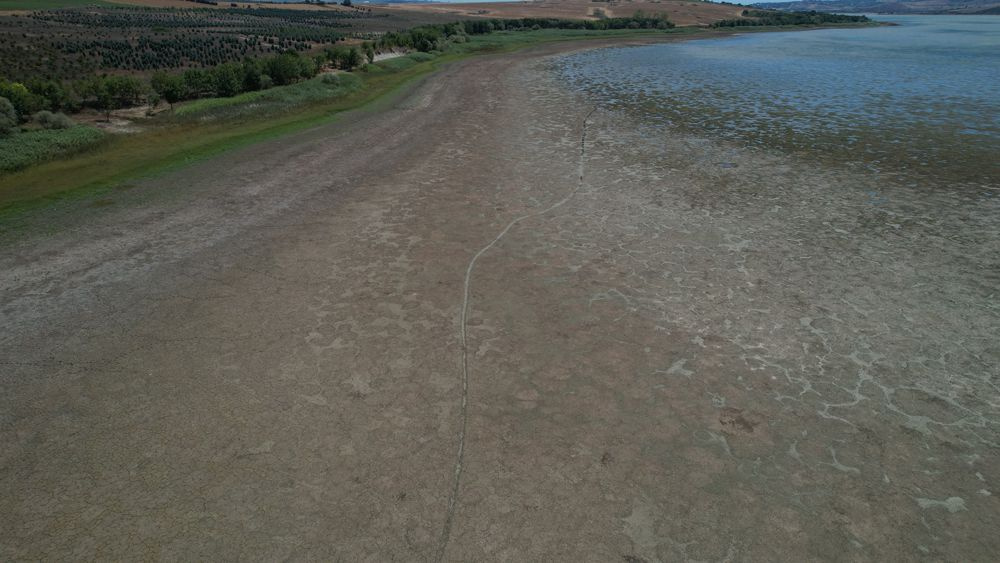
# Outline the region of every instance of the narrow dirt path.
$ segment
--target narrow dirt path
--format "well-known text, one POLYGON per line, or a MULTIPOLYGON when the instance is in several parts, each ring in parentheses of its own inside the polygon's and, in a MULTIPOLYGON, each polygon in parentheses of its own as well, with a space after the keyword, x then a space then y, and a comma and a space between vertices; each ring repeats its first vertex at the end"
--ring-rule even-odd
POLYGON ((439 562, 444 559, 450 537, 452 522, 454 518, 456 504, 460 490, 465 448, 465 436, 468 417, 469 351, 467 330, 470 302, 470 289, 475 266, 479 258, 499 243, 512 228, 523 221, 548 214, 565 204, 584 187, 584 175, 586 155, 587 122, 596 109, 591 109, 583 119, 581 125, 580 150, 578 171, 579 175, 577 185, 561 199, 543 209, 520 216, 508 223, 495 238, 473 255, 466 269, 461 307, 460 336, 462 359, 462 391, 460 411, 460 425, 455 466, 454 487, 449 500, 438 558, 439 562))

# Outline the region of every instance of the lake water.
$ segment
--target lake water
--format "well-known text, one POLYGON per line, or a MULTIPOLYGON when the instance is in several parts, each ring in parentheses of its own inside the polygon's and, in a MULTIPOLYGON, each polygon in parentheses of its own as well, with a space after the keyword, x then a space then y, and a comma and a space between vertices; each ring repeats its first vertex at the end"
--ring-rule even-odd
POLYGON ((593 96, 604 105, 638 113, 647 121, 703 132, 744 143, 779 149, 821 159, 857 163, 874 171, 911 179, 928 178, 947 185, 997 183, 1000 179, 1000 16, 879 16, 899 26, 753 34, 669 44, 596 50, 572 55, 560 61, 560 72, 571 84, 593 96))

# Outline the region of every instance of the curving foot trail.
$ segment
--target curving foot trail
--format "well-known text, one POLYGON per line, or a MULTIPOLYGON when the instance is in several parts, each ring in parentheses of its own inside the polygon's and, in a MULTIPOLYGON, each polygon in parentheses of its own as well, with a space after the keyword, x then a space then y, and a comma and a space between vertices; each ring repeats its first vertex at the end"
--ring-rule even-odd
POLYGON ((469 377, 468 343, 467 328, 470 299, 470 289, 475 265, 479 258, 500 242, 503 237, 517 224, 526 220, 544 215, 564 205, 583 187, 586 153, 587 122, 596 110, 594 107, 583 119, 581 126, 579 169, 579 180, 576 186, 564 197, 546 208, 520 216, 510 222, 495 238, 473 255, 466 270, 463 288, 460 325, 460 338, 462 358, 462 391, 460 411, 460 424, 455 467, 454 488, 449 498, 438 561, 443 560, 447 549, 460 488, 464 457, 467 420, 469 377))

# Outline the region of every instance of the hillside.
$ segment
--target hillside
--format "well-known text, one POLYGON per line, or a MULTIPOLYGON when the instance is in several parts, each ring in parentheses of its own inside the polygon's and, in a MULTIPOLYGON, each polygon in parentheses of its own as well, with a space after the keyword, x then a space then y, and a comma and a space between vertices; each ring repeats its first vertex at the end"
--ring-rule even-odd
POLYGON ((870 0, 825 0, 820 1, 775 2, 754 4, 758 8, 797 11, 806 11, 811 10, 827 12, 850 13, 910 14, 1000 14, 1000 1, 996 0, 890 0, 886 1, 870 0))
POLYGON ((673 0, 633 1, 551 0, 537 0, 520 2, 460 3, 409 3, 380 6, 389 10, 400 11, 445 14, 459 18, 476 17, 504 18, 545 17, 580 19, 597 19, 601 17, 618 17, 631 16, 638 11, 648 14, 662 14, 675 24, 681 26, 708 25, 719 20, 738 17, 745 7, 732 4, 673 0))

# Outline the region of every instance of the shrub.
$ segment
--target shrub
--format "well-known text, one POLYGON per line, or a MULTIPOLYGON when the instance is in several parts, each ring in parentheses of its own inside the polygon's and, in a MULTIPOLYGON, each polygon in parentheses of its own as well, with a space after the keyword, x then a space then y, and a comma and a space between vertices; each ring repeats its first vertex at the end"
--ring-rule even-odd
POLYGON ((424 62, 435 59, 435 57, 432 53, 417 52, 407 55, 407 57, 416 62, 424 62))
POLYGON ((43 110, 34 114, 33 118, 34 122, 44 129, 67 129, 76 124, 63 113, 54 113, 47 110, 43 110))

